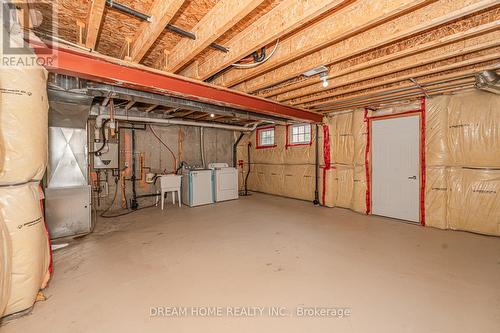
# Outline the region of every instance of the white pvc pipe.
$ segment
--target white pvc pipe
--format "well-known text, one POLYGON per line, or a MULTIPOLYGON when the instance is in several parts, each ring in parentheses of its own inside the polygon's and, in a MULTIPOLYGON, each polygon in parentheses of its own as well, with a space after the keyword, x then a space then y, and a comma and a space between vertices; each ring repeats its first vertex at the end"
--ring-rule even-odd
MULTIPOLYGON (((139 122, 148 123, 155 123, 188 126, 215 128, 237 131, 246 132, 250 132, 254 130, 258 126, 258 122, 249 127, 229 125, 213 123, 205 122, 201 122, 181 120, 169 119, 151 118, 147 118, 132 116, 113 115, 113 119, 139 122)), ((102 124, 105 119, 111 119, 110 115, 100 115, 96 117, 96 127, 101 129, 102 124)))

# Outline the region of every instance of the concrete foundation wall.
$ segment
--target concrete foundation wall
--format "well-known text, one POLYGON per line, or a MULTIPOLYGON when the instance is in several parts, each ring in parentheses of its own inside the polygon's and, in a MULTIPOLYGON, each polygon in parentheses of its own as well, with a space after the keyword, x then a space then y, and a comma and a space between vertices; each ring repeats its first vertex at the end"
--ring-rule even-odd
MULTIPOLYGON (((137 129, 135 133, 136 180, 136 191, 138 195, 155 193, 157 187, 153 184, 146 183, 144 179, 145 173, 172 173, 174 169, 174 159, 171 153, 153 134, 148 125, 145 130, 137 129), (144 162, 142 173, 140 163, 142 157, 144 162)), ((120 175, 109 170, 100 170, 101 186, 107 181, 109 190, 107 196, 103 191, 98 201, 94 190, 94 206, 98 210, 104 210, 112 203, 115 191, 115 180, 118 180, 118 194, 111 210, 119 209, 125 207, 125 201, 123 200, 122 187, 125 183, 125 195, 128 204, 132 194, 132 183, 130 179, 132 172, 131 148, 132 144, 132 130, 121 128, 119 137, 111 138, 110 142, 120 141, 120 175)), ((200 135, 201 129, 197 127, 178 126, 174 125, 168 126, 153 125, 154 130, 165 144, 169 146, 176 158, 177 167, 182 160, 190 165, 202 166, 200 135)), ((226 130, 209 128, 204 128, 204 152, 206 165, 212 162, 223 162, 232 165, 232 149, 235 138, 235 132, 226 130)), ((154 203, 155 197, 139 198, 140 208, 154 203)), ((91 148, 94 137, 94 124, 91 120, 88 125, 91 148)), ((91 153, 90 162, 92 172, 99 171, 92 169, 93 157, 91 153)), ((124 127, 130 127, 130 124, 120 123, 124 127)))

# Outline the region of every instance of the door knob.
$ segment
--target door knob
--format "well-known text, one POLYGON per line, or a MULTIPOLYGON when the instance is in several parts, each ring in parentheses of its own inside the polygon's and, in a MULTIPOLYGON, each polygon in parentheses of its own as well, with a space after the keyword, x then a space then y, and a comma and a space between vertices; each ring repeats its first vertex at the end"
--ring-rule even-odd
POLYGON ((418 178, 415 176, 410 176, 412 177, 408 177, 408 179, 412 179, 415 180, 418 178))

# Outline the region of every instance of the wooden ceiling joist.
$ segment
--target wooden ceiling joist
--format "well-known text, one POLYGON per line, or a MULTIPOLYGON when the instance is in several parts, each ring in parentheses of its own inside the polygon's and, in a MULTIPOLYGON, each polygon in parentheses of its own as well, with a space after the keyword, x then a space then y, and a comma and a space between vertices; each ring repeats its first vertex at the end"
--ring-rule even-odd
POLYGON ((145 21, 141 23, 135 36, 132 40, 132 45, 130 49, 130 54, 128 54, 126 45, 122 48, 121 53, 122 58, 129 56, 131 61, 140 62, 144 56, 175 15, 184 2, 186 0, 172 0, 168 1, 160 0, 155 0, 150 11, 151 22, 145 21))
POLYGON ((254 92, 301 75, 306 71, 319 65, 329 65, 336 62, 341 61, 383 46, 453 21, 458 19, 498 5, 498 0, 439 0, 398 18, 341 41, 290 63, 272 70, 264 74, 232 87, 238 90, 248 92, 254 92))
POLYGON ((198 66, 192 64, 184 69, 181 74, 188 77, 204 80, 210 77, 258 49, 295 30, 305 24, 317 18, 326 12, 338 6, 344 2, 343 0, 311 0, 307 1, 285 0, 283 2, 264 15, 227 43, 228 53, 214 55, 198 66))
POLYGON ((324 104, 330 101, 332 97, 366 89, 377 87, 389 84, 408 80, 411 78, 417 78, 451 70, 456 70, 470 65, 479 64, 500 59, 500 52, 495 52, 491 54, 483 56, 475 57, 462 61, 451 62, 450 64, 435 67, 431 69, 427 69, 419 70, 415 72, 411 71, 407 74, 402 75, 398 73, 386 79, 379 79, 373 80, 373 83, 363 84, 352 88, 340 89, 312 97, 309 97, 307 102, 303 100, 292 100, 290 104, 305 108, 309 108, 324 104))
POLYGON ((472 77, 449 82, 440 82, 428 84, 422 89, 412 84, 409 85, 404 88, 400 88, 395 92, 391 91, 384 93, 374 93, 371 95, 364 95, 358 98, 349 98, 336 100, 329 105, 329 107, 322 108, 323 112, 331 109, 348 108, 354 105, 358 105, 362 104, 366 105, 373 102, 396 97, 402 97, 417 93, 430 93, 440 89, 457 88, 467 86, 474 86, 475 79, 472 77))
POLYGON ((402 15, 410 10, 431 2, 435 0, 409 0, 387 1, 382 2, 370 0, 358 0, 351 5, 347 6, 309 27, 295 34, 289 38, 281 42, 280 46, 272 57, 266 62, 254 68, 248 69, 233 69, 224 73, 212 81, 212 83, 228 87, 231 87, 237 84, 297 59, 300 59, 309 54, 357 33, 364 31, 380 23, 402 15))
POLYGON ((176 72, 189 62, 196 56, 218 39, 218 38, 263 2, 263 0, 241 0, 237 1, 231 0, 221 0, 197 24, 192 31, 196 36, 196 40, 184 39, 170 52, 165 70, 171 72, 176 72))
POLYGON ((290 100, 303 100, 307 101, 309 95, 320 94, 325 94, 330 90, 340 86, 368 80, 376 77, 398 72, 462 55, 479 51, 495 47, 500 45, 500 31, 497 30, 488 34, 449 44, 438 47, 412 55, 389 61, 385 61, 380 64, 376 63, 363 69, 347 70, 342 74, 341 72, 333 78, 329 80, 330 85, 327 91, 319 84, 312 85, 276 96, 276 100, 282 102, 290 100))
POLYGON ((90 6, 87 18, 86 31, 85 46, 90 49, 95 49, 102 21, 104 11, 106 3, 106 0, 91 0, 90 6))
POLYGON ((422 97, 432 97, 438 95, 449 94, 453 94, 458 92, 462 92, 467 90, 471 90, 475 89, 473 85, 463 85, 465 86, 451 87, 447 87, 434 90, 430 91, 426 93, 419 91, 406 95, 404 95, 383 99, 371 101, 366 101, 358 104, 338 107, 323 111, 323 113, 332 113, 362 108, 375 108, 392 103, 396 103, 398 104, 402 101, 414 101, 422 97))
MULTIPOLYGON (((389 94, 411 87, 415 87, 415 84, 409 80, 389 83, 379 86, 371 86, 366 87, 362 86, 355 89, 351 89, 332 98, 322 104, 315 106, 314 111, 324 111, 332 108, 338 101, 361 100, 366 99, 378 94, 389 94)), ((500 68, 500 64, 493 64, 473 64, 456 70, 452 70, 445 73, 434 73, 418 78, 418 82, 420 85, 425 87, 440 82, 450 82, 473 77, 477 73, 486 70, 496 70, 500 68)))
MULTIPOLYGON (((381 87, 363 89, 363 87, 359 90, 337 96, 333 98, 321 105, 317 106, 315 110, 324 111, 330 108, 337 103, 360 100, 372 97, 375 95, 388 95, 403 89, 413 88, 416 85, 408 80, 391 84, 381 87)), ((466 70, 456 71, 451 74, 429 76, 423 79, 419 79, 418 83, 423 86, 426 87, 430 85, 446 82, 450 82, 469 78, 473 77, 475 73, 485 70, 495 68, 494 66, 488 66, 484 67, 476 67, 466 70)))
MULTIPOLYGON (((399 59, 423 52, 442 46, 470 38, 496 30, 500 29, 500 21, 496 21, 475 27, 465 31, 453 34, 422 44, 415 45, 390 54, 367 61, 365 61, 353 66, 340 67, 340 63, 333 64, 330 68, 330 73, 327 79, 331 80, 345 75, 351 73, 399 59)), ((317 76, 309 79, 302 80, 296 83, 288 84, 274 89, 272 88, 257 95, 264 97, 271 97, 276 96, 276 100, 281 101, 303 96, 301 90, 304 88, 321 83, 321 78, 317 76)))

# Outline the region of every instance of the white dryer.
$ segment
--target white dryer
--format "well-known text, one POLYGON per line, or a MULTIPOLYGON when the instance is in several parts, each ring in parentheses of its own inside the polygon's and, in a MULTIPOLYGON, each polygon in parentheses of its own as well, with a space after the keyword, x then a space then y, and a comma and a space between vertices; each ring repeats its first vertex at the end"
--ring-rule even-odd
POLYGON ((210 163, 209 168, 213 170, 215 201, 217 202, 238 199, 238 176, 237 169, 233 167, 229 167, 227 163, 210 163))

